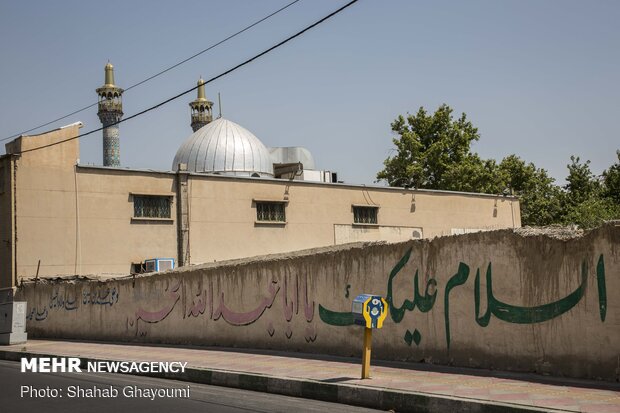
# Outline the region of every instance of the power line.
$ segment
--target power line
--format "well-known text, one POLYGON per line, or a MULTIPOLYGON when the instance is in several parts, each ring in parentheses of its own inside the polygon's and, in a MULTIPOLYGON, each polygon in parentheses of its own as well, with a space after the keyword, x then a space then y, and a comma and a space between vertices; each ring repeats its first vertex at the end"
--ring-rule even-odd
MULTIPOLYGON (((293 35, 271 47, 258 54, 235 66, 216 76, 211 78, 202 84, 209 84, 216 80, 229 74, 276 49, 294 39, 346 9, 359 0, 353 0, 333 12, 293 35)), ((107 126, 108 127, 116 125, 135 118, 160 107, 185 95, 199 88, 202 85, 198 85, 191 88, 165 100, 157 104, 107 126)), ((53 146, 98 132, 103 130, 104 126, 85 133, 69 138, 38 147, 25 150, 15 153, 17 155, 53 146)))
MULTIPOLYGON (((235 37, 241 34, 277 14, 300 1, 301 0, 295 0, 246 27, 193 55, 147 78, 126 88, 125 92, 130 90, 147 82, 183 64, 197 57, 235 37)), ((98 104, 98 101, 87 106, 83 107, 68 114, 32 128, 12 135, 6 138, 0 139, 0 142, 5 141, 51 124, 86 110, 98 104)))

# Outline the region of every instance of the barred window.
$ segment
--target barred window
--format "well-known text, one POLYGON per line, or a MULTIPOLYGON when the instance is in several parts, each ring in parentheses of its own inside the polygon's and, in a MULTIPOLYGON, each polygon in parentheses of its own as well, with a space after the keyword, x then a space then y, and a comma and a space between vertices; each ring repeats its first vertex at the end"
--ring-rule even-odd
POLYGON ((134 218, 171 218, 171 202, 172 198, 168 196, 140 195, 133 195, 134 211, 134 218))
POLYGON ((257 217, 257 221, 268 222, 286 222, 285 213, 285 202, 269 202, 257 201, 256 204, 257 217))
POLYGON ((378 211, 378 207, 368 206, 353 206, 354 223, 361 224, 378 224, 377 215, 378 211))

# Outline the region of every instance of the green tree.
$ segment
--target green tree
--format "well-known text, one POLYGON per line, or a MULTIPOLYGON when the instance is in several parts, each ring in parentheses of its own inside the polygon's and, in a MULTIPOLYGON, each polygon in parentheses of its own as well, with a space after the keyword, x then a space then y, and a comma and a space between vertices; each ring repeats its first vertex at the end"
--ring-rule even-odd
MULTIPOLYGON (((602 174, 602 181, 592 173, 589 166, 590 160, 580 164, 580 157, 571 156, 571 163, 567 165, 569 172, 567 179, 567 183, 564 187, 565 191, 563 195, 563 209, 565 214, 562 220, 563 224, 573 224, 585 228, 592 228, 601 224, 605 221, 620 218, 620 207, 618 201, 618 185, 620 178, 620 164, 616 163, 602 174)), ((620 158, 620 150, 618 154, 620 158)))
POLYGON ((503 187, 507 189, 512 193, 518 196, 520 200, 521 218, 523 225, 547 225, 559 222, 562 216, 561 191, 554 183, 554 179, 548 175, 546 170, 537 167, 532 163, 527 164, 516 155, 510 155, 502 160, 498 167, 498 176, 503 187))
POLYGON ((391 186, 396 186, 435 189, 451 189, 452 184, 446 181, 449 176, 452 181, 455 173, 450 171, 454 167, 467 168, 471 166, 473 170, 478 170, 480 165, 474 164, 480 160, 471 154, 470 149, 471 143, 479 139, 478 130, 467 119, 464 113, 457 119, 453 118, 451 108, 445 104, 440 106, 434 114, 428 114, 422 106, 415 115, 408 115, 406 119, 401 115, 391 124, 392 131, 397 133, 400 137, 392 139, 397 151, 396 155, 385 160, 384 169, 377 174, 377 179, 386 181, 391 186))
POLYGON ((478 130, 469 122, 463 113, 459 119, 454 119, 452 115, 453 110, 447 105, 441 105, 432 116, 421 107, 415 115, 408 115, 406 119, 401 115, 391 124, 392 130, 400 136, 393 139, 397 154, 385 160, 384 169, 377 174, 377 179, 387 181, 390 186, 396 186, 487 193, 512 193, 519 196, 521 201, 522 221, 525 225, 544 225, 556 222, 561 214, 560 205, 560 189, 553 184, 553 180, 544 169, 538 169, 532 164, 527 164, 515 155, 507 156, 498 166, 495 160, 485 160, 480 158, 478 154, 471 152, 471 144, 479 139, 478 130))
POLYGON ((443 176, 441 189, 466 192, 489 193, 501 193, 505 187, 502 183, 497 174, 497 165, 495 160, 484 160, 480 158, 478 154, 468 154, 461 162, 450 165, 446 170, 443 176))
POLYGON ((569 172, 567 179, 567 183, 564 188, 566 191, 566 207, 572 207, 582 203, 589 199, 599 197, 600 184, 596 177, 591 171, 589 166, 590 162, 589 160, 584 163, 580 163, 580 158, 573 155, 571 158, 571 163, 567 165, 569 172))
POLYGON ((620 150, 617 150, 616 153, 618 161, 614 163, 611 167, 604 171, 602 175, 603 179, 603 196, 613 201, 616 205, 620 205, 620 150))
POLYGON ((564 224, 570 224, 577 225, 582 228, 587 229, 593 228, 599 226, 605 221, 616 219, 620 219, 620 209, 617 204, 608 198, 596 197, 592 197, 582 202, 569 208, 564 218, 564 224))
POLYGON ((384 161, 384 169, 377 173, 377 181, 385 180, 391 186, 474 192, 514 194, 520 198, 522 225, 576 224, 586 228, 598 225, 605 220, 620 218, 620 151, 617 151, 618 162, 605 171, 600 179, 591 172, 589 160, 582 164, 579 157, 572 156, 566 185, 562 188, 556 185, 545 169, 538 168, 532 163, 527 163, 515 155, 506 156, 498 165, 495 160, 486 160, 471 151, 471 144, 480 138, 478 131, 467 119, 465 113, 455 120, 452 108, 443 104, 431 115, 422 106, 415 115, 399 116, 391 125, 392 131, 399 135, 393 141, 397 153, 384 161))

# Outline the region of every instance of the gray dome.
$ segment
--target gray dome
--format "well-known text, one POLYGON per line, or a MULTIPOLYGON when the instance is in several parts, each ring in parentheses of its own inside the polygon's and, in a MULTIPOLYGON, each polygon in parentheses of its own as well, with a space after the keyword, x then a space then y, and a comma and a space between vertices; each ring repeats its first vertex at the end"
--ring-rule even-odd
POLYGON ((187 163, 187 170, 191 172, 208 173, 217 173, 225 175, 250 176, 273 176, 273 165, 269 151, 259 139, 248 130, 233 122, 220 117, 193 133, 179 148, 173 162, 172 169, 176 171, 180 163, 187 163))

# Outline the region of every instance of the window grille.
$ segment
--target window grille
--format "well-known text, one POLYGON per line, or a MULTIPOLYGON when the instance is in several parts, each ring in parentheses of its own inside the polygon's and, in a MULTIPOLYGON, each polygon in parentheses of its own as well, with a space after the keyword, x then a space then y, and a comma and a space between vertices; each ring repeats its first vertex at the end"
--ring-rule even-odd
POLYGON ((134 218, 171 218, 171 197, 167 196, 137 195, 133 195, 134 211, 134 218))
POLYGON ((256 202, 257 221, 270 222, 285 222, 285 202, 256 202))
POLYGON ((376 224, 378 223, 377 219, 378 207, 354 206, 353 205, 354 223, 361 224, 376 224))

